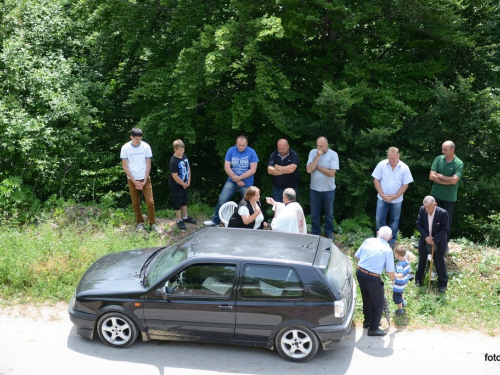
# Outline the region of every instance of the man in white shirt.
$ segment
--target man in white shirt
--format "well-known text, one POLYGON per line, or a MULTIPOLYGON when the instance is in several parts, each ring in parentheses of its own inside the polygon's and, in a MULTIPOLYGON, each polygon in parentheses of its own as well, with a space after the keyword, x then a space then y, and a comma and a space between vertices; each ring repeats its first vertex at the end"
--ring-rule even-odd
POLYGON ((142 191, 148 210, 148 221, 151 230, 160 233, 160 228, 156 225, 155 216, 155 207, 153 197, 152 186, 150 177, 152 152, 151 147, 146 142, 142 141, 143 133, 141 129, 137 128, 132 128, 130 136, 131 141, 123 145, 121 149, 120 157, 122 161, 122 168, 127 175, 127 179, 132 202, 132 206, 136 217, 137 225, 136 230, 140 231, 144 230, 144 220, 140 206, 140 192, 142 191))
POLYGON ((305 221, 305 217, 302 208, 299 203, 296 202, 296 194, 293 188, 286 188, 283 193, 283 203, 277 202, 272 198, 266 198, 266 202, 273 205, 273 209, 275 212, 275 216, 271 224, 272 230, 277 231, 286 232, 307 234, 307 229, 305 221))
POLYGON ((386 225, 387 213, 390 212, 390 220, 388 226, 391 228, 393 236, 389 243, 392 249, 396 240, 398 231, 404 193, 413 179, 409 168, 405 163, 400 160, 399 150, 395 147, 390 147, 387 152, 388 158, 378 163, 372 174, 374 184, 377 191, 376 226, 376 232, 382 227, 386 225))

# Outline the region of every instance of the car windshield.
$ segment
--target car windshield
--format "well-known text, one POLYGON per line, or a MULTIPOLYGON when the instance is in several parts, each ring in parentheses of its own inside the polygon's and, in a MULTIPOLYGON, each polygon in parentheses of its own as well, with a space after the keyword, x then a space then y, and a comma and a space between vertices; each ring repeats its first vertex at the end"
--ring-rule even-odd
POLYGON ((183 261, 187 259, 187 254, 192 235, 183 240, 167 248, 160 252, 149 269, 145 278, 145 286, 148 287, 153 285, 160 281, 162 278, 183 261))
POLYGON ((350 264, 348 259, 340 250, 336 249, 332 249, 329 261, 327 266, 324 272, 331 284, 341 293, 346 280, 350 264))

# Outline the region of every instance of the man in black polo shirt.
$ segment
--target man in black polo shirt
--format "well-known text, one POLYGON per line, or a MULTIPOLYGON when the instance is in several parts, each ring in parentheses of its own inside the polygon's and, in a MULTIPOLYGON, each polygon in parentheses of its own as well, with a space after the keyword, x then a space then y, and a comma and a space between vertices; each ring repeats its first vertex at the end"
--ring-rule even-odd
POLYGON ((299 172, 298 174, 299 156, 295 151, 291 150, 286 139, 280 139, 277 143, 277 150, 271 154, 268 165, 268 173, 273 177, 273 192, 272 197, 277 202, 283 202, 283 191, 288 188, 293 188, 298 196, 299 172))

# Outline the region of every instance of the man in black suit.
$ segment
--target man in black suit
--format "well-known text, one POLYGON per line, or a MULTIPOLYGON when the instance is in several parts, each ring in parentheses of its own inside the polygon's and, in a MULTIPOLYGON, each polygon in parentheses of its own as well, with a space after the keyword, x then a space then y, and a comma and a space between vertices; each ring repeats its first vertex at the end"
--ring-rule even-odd
POLYGON ((449 220, 447 211, 437 206, 434 196, 426 196, 423 201, 423 205, 420 209, 417 221, 417 228, 420 232, 419 251, 419 262, 417 271, 415 275, 415 282, 416 286, 421 286, 425 271, 427 259, 431 246, 434 245, 434 262, 438 278, 438 291, 441 293, 445 292, 447 288, 448 279, 446 266, 444 256, 447 246, 447 235, 449 227, 449 220))

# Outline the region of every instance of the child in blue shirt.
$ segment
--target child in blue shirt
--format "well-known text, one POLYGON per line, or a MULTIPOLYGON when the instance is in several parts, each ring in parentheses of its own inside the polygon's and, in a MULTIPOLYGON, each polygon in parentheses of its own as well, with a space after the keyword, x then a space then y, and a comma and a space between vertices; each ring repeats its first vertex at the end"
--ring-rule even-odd
POLYGON ((398 261, 395 267, 396 278, 394 279, 393 290, 393 300, 398 308, 395 312, 396 315, 404 315, 403 307, 406 307, 406 301, 404 300, 403 293, 409 279, 409 274, 411 270, 410 264, 406 259, 406 250, 403 246, 399 244, 395 246, 395 257, 398 261))

